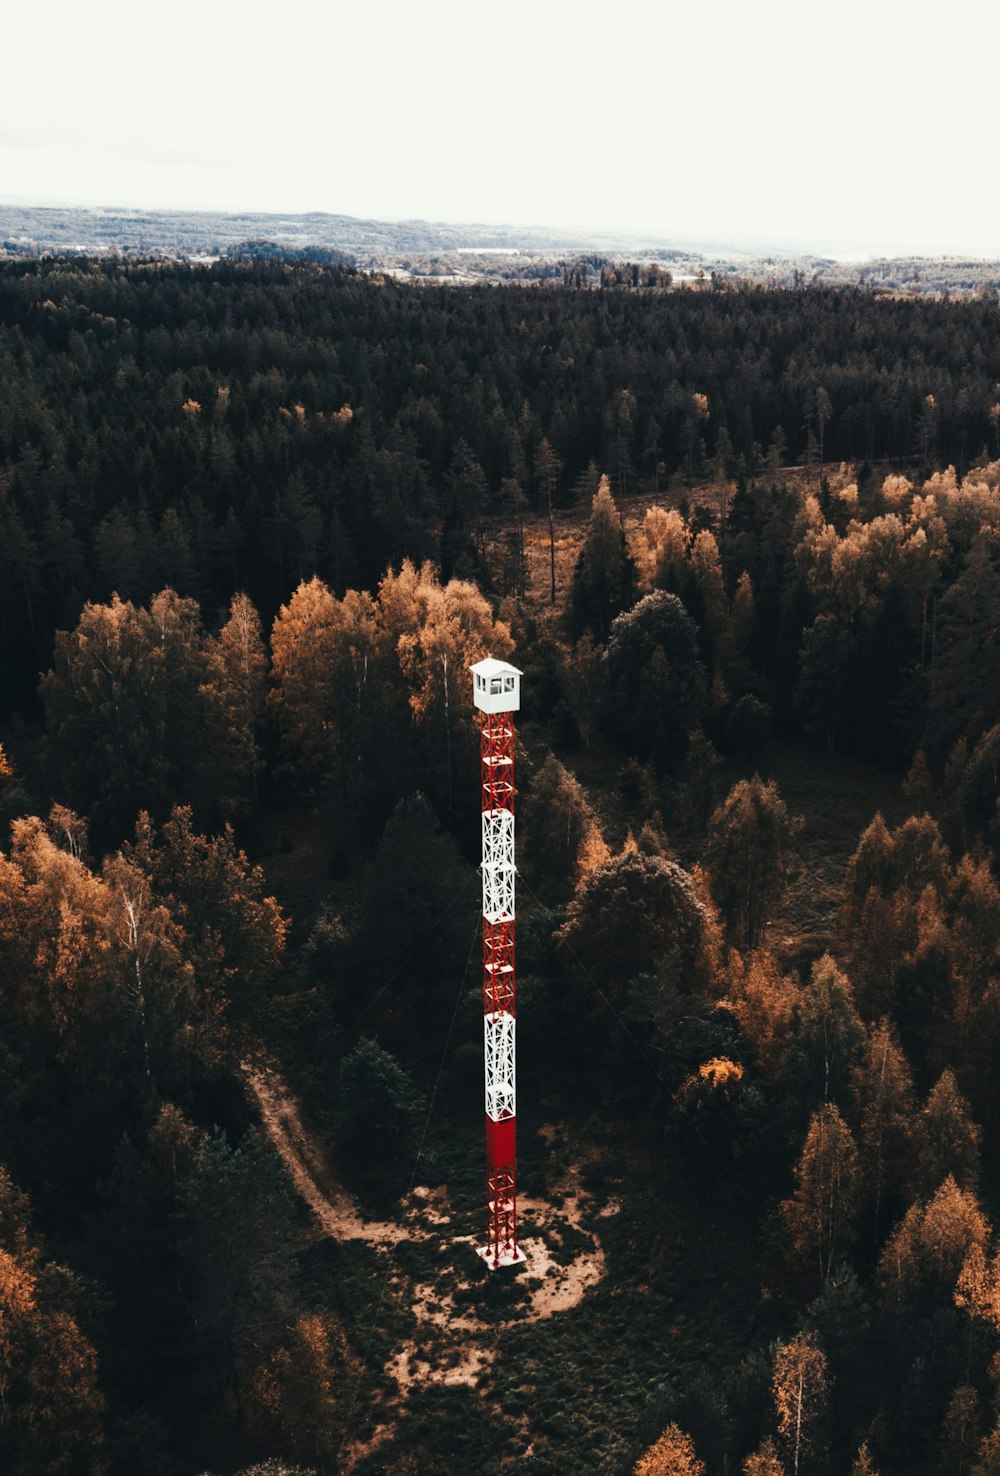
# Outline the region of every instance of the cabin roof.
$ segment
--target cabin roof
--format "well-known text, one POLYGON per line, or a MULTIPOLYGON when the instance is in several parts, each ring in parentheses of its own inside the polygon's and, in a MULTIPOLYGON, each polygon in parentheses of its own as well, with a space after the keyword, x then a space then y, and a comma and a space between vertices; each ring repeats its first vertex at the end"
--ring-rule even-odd
POLYGON ((491 657, 487 657, 472 665, 470 669, 473 673, 480 674, 485 678, 503 674, 514 674, 519 676, 523 674, 520 670, 508 662, 502 661, 491 657))

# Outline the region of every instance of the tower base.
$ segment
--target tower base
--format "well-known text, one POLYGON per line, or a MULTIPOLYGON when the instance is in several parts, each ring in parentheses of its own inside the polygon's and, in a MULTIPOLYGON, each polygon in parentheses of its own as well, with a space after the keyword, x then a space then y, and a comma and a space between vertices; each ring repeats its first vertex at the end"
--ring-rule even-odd
POLYGON ((488 1269, 492 1271, 501 1269, 505 1267, 523 1264, 527 1262, 527 1257, 519 1245, 515 1250, 502 1248, 495 1260, 493 1248, 486 1246, 476 1247, 476 1252, 486 1263, 488 1269))

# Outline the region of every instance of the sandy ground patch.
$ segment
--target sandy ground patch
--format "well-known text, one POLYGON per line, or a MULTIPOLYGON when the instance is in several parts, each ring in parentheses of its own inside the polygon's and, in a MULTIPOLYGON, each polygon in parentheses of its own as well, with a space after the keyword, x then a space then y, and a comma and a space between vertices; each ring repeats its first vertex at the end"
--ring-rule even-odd
MULTIPOLYGON (((571 1311, 606 1275, 606 1258, 593 1224, 619 1212, 620 1202, 612 1198, 601 1204, 581 1188, 581 1163, 569 1163, 552 1187, 551 1200, 519 1196, 518 1207, 527 1264, 515 1273, 527 1291, 508 1315, 487 1321, 473 1306, 458 1303, 458 1294, 471 1288, 475 1237, 452 1235, 453 1217, 445 1188, 418 1186, 404 1199, 400 1216, 395 1222, 367 1219, 352 1196, 334 1182, 286 1084, 274 1069, 246 1063, 243 1070, 264 1128, 284 1164, 295 1189, 313 1213, 317 1233, 340 1241, 359 1240, 387 1252, 386 1283, 393 1296, 407 1297, 416 1323, 414 1333, 394 1350, 385 1366, 399 1391, 395 1406, 380 1401, 382 1418, 369 1440, 351 1442, 344 1455, 347 1471, 390 1438, 407 1397, 415 1387, 431 1383, 447 1386, 463 1385, 485 1391, 499 1333, 571 1311), (425 1281, 412 1281, 394 1262, 395 1248, 401 1241, 424 1242, 434 1239, 443 1247, 469 1245, 470 1278, 464 1282, 453 1257, 443 1257, 440 1275, 425 1281), (569 1259, 560 1254, 569 1230, 584 1243, 569 1259)), ((558 1126, 546 1123, 539 1133, 551 1147, 562 1137, 558 1126)))

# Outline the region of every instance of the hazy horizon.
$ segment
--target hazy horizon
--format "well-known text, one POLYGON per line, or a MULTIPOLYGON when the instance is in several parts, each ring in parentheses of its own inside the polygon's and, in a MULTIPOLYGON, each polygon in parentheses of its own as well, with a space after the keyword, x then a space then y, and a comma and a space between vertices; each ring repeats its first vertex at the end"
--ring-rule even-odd
POLYGON ((792 0, 766 0, 751 11, 724 0, 706 16, 641 9, 618 27, 587 27, 566 0, 550 2, 526 29, 473 10, 437 26, 392 0, 373 19, 357 10, 309 15, 308 24, 275 28, 269 11, 251 3, 239 16, 208 10, 193 29, 109 0, 99 16, 59 0, 41 52, 32 18, 22 9, 8 18, 8 54, 25 60, 10 71, 0 103, 0 197, 11 203, 160 210, 341 214, 363 219, 485 223, 649 235, 676 241, 762 242, 826 254, 1000 257, 1000 221, 987 217, 993 126, 990 88, 974 85, 976 57, 988 55, 1000 18, 983 16, 972 0, 956 0, 941 31, 925 32, 902 5, 845 0, 833 23, 805 22, 792 0))
MULTIPOLYGON (((219 209, 208 206, 156 205, 136 201, 0 196, 0 208, 67 210, 231 216, 272 216, 277 220, 320 215, 388 225, 412 224, 447 229, 471 228, 509 232, 540 232, 579 238, 580 250, 588 243, 618 237, 681 250, 687 249, 710 260, 714 253, 751 258, 774 255, 792 260, 804 257, 817 257, 848 264, 903 257, 937 261, 949 259, 1000 260, 1000 244, 993 255, 970 252, 925 252, 897 243, 830 242, 800 238, 784 240, 717 233, 700 236, 690 232, 665 233, 648 227, 626 228, 614 223, 447 219, 422 216, 392 217, 384 215, 355 216, 343 211, 286 211, 248 207, 241 209, 219 209)), ((486 248, 456 246, 456 251, 486 248)))

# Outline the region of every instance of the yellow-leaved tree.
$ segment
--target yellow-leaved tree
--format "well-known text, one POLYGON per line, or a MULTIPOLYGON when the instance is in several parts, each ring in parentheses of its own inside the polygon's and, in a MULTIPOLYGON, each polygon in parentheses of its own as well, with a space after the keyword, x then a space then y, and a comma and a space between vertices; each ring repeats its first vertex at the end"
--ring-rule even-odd
POLYGON ((697 1457, 692 1439, 675 1423, 671 1423, 655 1443, 638 1461, 634 1469, 634 1476, 704 1476, 705 1464, 697 1457))
POLYGON ((811 1458, 821 1457, 825 1448, 829 1392, 829 1376, 826 1356, 812 1335, 804 1334, 778 1345, 773 1366, 772 1389, 779 1438, 787 1454, 794 1476, 810 1468, 811 1458))
POLYGON ((950 1296, 974 1247, 984 1250, 989 1238, 990 1228, 973 1191, 961 1189, 950 1174, 929 1201, 917 1200, 910 1208, 887 1242, 878 1263, 878 1275, 885 1304, 891 1309, 902 1311, 928 1297, 950 1296))
POLYGON ((507 625, 495 619, 488 603, 473 583, 453 579, 442 587, 430 567, 425 564, 414 593, 413 612, 416 617, 407 628, 390 632, 395 638, 395 648, 414 721, 422 737, 423 758, 429 774, 437 779, 433 787, 449 821, 455 808, 455 777, 458 766, 466 773, 475 765, 476 733, 470 696, 469 666, 487 655, 500 659, 510 656, 514 646, 507 625))
POLYGON ((742 1476, 786 1476, 785 1467, 779 1456, 774 1441, 768 1437, 758 1449, 747 1457, 742 1466, 742 1476))
POLYGON ((76 1320, 73 1309, 57 1291, 63 1269, 46 1262, 30 1231, 27 1199, 12 1182, 5 1168, 0 1164, 0 1469, 12 1476, 37 1476, 41 1473, 79 1472, 81 1476, 102 1476, 107 1467, 103 1458, 105 1401, 99 1385, 96 1352, 76 1320))
POLYGON ((248 596, 236 593, 231 602, 229 617, 217 636, 205 642, 206 674, 204 686, 211 726, 210 741, 218 779, 219 803, 230 818, 244 812, 257 797, 257 776, 262 764, 256 734, 264 709, 268 665, 258 612, 248 596))
POLYGON ((268 702, 277 721, 290 771, 305 790, 324 793, 339 811, 356 815, 372 804, 381 814, 420 783, 448 816, 456 804, 456 773, 473 774, 477 749, 468 667, 483 656, 508 657, 514 648, 509 629, 473 584, 455 579, 443 585, 429 562, 418 568, 406 559, 398 571, 387 571, 374 598, 351 590, 339 601, 318 577, 300 585, 276 618, 272 634, 272 689, 268 702))

